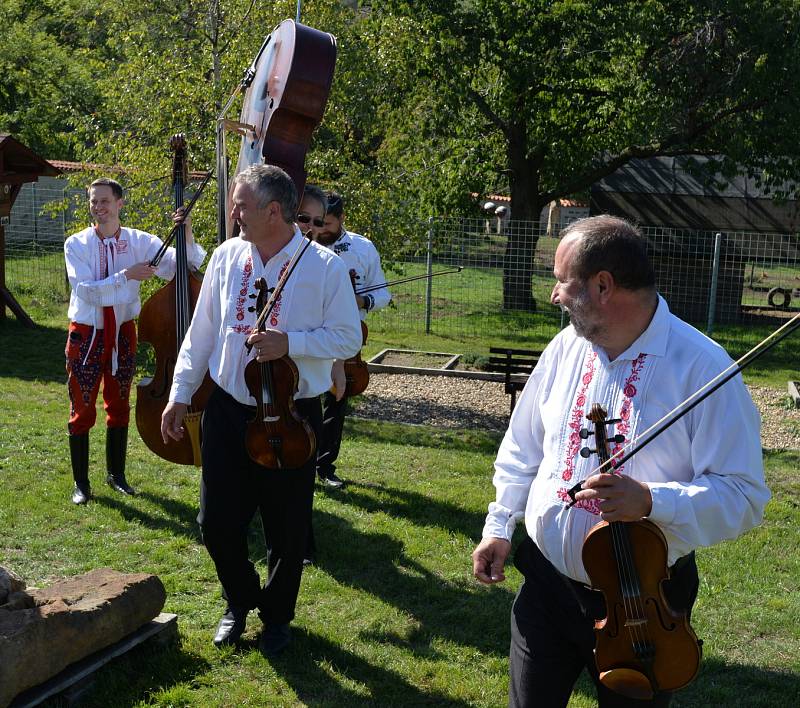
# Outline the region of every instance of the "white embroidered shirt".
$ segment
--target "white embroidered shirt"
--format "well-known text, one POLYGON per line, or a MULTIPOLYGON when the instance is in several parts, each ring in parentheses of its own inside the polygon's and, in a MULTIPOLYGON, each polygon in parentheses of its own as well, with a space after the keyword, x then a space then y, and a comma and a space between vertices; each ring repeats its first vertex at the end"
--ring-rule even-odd
MULTIPOLYGON (((584 417, 595 401, 608 409, 608 418, 622 419, 607 435, 623 434, 629 442, 729 366, 731 360, 721 347, 670 313, 662 297, 650 325, 628 350, 610 363, 604 352, 576 334, 571 326, 557 335, 548 345, 518 400, 495 463, 496 500, 490 506, 482 536, 511 539, 517 518, 524 516, 526 531, 560 572, 580 582, 589 582, 580 554, 586 533, 600 520, 595 504, 580 503, 568 509, 567 489, 594 473, 599 464, 596 455, 584 460, 579 449, 593 443, 581 438, 580 429, 594 427, 584 417)), ((669 544, 668 564, 694 549, 735 537, 759 523, 770 494, 764 481, 761 453, 759 415, 740 376, 736 376, 625 463, 619 471, 649 485, 654 503, 649 519, 661 528, 669 544)))

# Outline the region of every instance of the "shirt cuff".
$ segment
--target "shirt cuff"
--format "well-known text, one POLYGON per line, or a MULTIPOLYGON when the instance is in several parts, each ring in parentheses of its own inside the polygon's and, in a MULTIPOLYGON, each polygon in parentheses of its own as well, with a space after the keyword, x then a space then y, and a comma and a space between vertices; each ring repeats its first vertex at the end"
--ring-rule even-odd
POLYGON ((517 523, 517 519, 523 515, 522 512, 516 513, 494 502, 490 504, 484 527, 482 534, 483 538, 491 537, 500 538, 511 541, 517 523))
POLYGON ((667 525, 671 523, 675 517, 677 500, 676 499, 676 491, 668 486, 659 484, 649 484, 652 500, 652 506, 651 511, 647 518, 663 525, 667 525))

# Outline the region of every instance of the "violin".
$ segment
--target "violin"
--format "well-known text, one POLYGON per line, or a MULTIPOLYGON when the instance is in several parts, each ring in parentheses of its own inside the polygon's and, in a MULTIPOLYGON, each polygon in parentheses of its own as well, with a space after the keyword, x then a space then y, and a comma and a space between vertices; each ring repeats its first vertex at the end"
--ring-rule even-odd
POLYGON ((235 226, 230 219, 231 208, 227 182, 226 152, 224 137, 226 128, 241 135, 240 153, 234 176, 254 164, 272 164, 284 169, 292 178, 298 193, 302 195, 306 179, 305 158, 314 130, 321 121, 331 88, 336 60, 336 40, 332 35, 288 19, 280 23, 267 38, 218 120, 217 143, 218 183, 218 213, 220 240, 237 235, 235 226), (243 88, 245 92, 239 121, 226 120, 224 116, 237 93, 243 88))
MULTIPOLYGON (((665 597, 661 584, 669 578, 666 540, 660 529, 649 520, 631 522, 600 522, 591 529, 584 540, 582 559, 594 589, 603 591, 608 616, 595 622, 596 643, 595 659, 601 682, 612 691, 634 699, 651 699, 657 691, 675 691, 692 682, 699 670, 702 649, 685 613, 673 611, 665 597)), ((618 423, 618 419, 607 420, 606 412, 600 404, 595 403, 586 417, 594 423, 594 434, 602 473, 613 473, 613 460, 609 453, 606 426, 618 423)), ((623 442, 622 435, 613 437, 614 442, 623 442)), ((580 453, 585 457, 592 452, 585 448, 580 453)), ((583 429, 581 438, 592 434, 583 429)))
MULTIPOLYGON (((249 392, 257 400, 256 413, 247 426, 245 443, 248 454, 255 462, 270 469, 298 469, 309 461, 316 451, 316 439, 310 424, 298 412, 294 404, 294 394, 298 391, 299 374, 296 364, 286 355, 268 362, 249 361, 245 369, 245 379, 249 392)), ((266 281, 262 278, 257 279, 255 286, 258 290, 256 309, 261 313, 257 323, 257 331, 265 331, 264 324, 285 280, 291 272, 291 267, 284 275, 269 300, 266 281)))
MULTIPOLYGON (((367 388, 369 381, 369 371, 366 363, 361 357, 361 350, 354 356, 345 360, 344 365, 344 369, 346 381, 345 396, 348 397, 359 395, 367 388)), ((362 348, 367 343, 368 329, 366 324, 362 319, 361 323, 362 341, 362 348)), ((356 287, 356 272, 350 269, 350 277, 355 293, 356 287)))
MULTIPOLYGON (((147 447, 161 458, 174 463, 201 466, 200 418, 214 386, 208 372, 192 398, 184 424, 188 434, 181 440, 164 444, 160 430, 161 415, 167 404, 178 353, 191 321, 202 283, 202 276, 198 271, 189 269, 184 223, 179 223, 169 236, 175 236, 176 276, 152 295, 142 306, 138 322, 138 334, 140 341, 149 343, 155 352, 155 369, 152 377, 143 378, 137 385, 136 410, 136 424, 141 437, 147 447)), ((184 207, 184 186, 187 180, 187 147, 185 135, 177 134, 170 139, 170 146, 173 152, 172 181, 175 208, 184 207)), ((154 267, 166 251, 169 238, 151 263, 154 267)))

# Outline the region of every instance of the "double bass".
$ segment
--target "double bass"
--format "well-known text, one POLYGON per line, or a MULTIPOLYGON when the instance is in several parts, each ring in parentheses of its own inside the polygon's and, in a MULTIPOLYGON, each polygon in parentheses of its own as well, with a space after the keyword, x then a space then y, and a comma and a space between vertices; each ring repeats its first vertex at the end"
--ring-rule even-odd
POLYGON ((285 170, 294 182, 298 195, 302 195, 306 180, 305 158, 314 130, 321 121, 331 88, 336 60, 336 40, 332 35, 288 19, 280 23, 267 38, 218 120, 217 158, 218 170, 218 201, 220 241, 237 235, 235 226, 230 219, 231 206, 228 185, 224 136, 226 129, 241 135, 240 151, 234 177, 252 165, 264 164, 275 165, 285 170), (239 121, 228 120, 224 117, 234 98, 243 88, 245 92, 239 121))
MULTIPOLYGON (((172 441, 167 445, 163 442, 160 429, 162 413, 167 404, 178 352, 189 326, 202 283, 202 275, 197 271, 189 268, 184 225, 180 224, 175 228, 176 276, 152 295, 142 306, 138 324, 138 340, 151 344, 155 354, 155 368, 152 377, 143 378, 137 385, 136 424, 142 439, 148 448, 160 457, 173 463, 200 466, 200 417, 213 388, 213 383, 207 372, 201 385, 192 398, 184 424, 188 434, 180 441, 172 441)), ((187 180, 187 147, 185 135, 177 134, 170 139, 170 146, 173 152, 172 181, 175 210, 184 206, 184 186, 187 180)))
MULTIPOLYGON (((595 623, 596 642, 595 659, 601 683, 616 693, 635 699, 651 699, 658 691, 672 691, 682 688, 694 679, 699 671, 701 647, 685 613, 675 611, 668 604, 662 585, 669 577, 667 565, 667 542, 659 527, 646 519, 632 522, 601 521, 590 530, 584 541, 582 559, 593 588, 602 591, 605 599, 607 616, 595 623)), ((613 473, 606 426, 620 421, 607 419, 607 413, 600 404, 594 404, 586 417, 594 423, 594 432, 601 473, 613 473)), ((581 454, 587 456, 591 452, 585 447, 581 454)), ((585 438, 590 433, 584 430, 580 435, 585 438)))

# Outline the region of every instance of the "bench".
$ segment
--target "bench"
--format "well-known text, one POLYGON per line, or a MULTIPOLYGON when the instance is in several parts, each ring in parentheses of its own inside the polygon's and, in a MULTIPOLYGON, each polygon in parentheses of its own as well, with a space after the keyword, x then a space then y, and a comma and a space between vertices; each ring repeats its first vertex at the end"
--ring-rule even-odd
POLYGON ((523 389, 531 372, 541 356, 541 351, 500 347, 490 347, 490 355, 488 364, 485 368, 489 371, 505 373, 505 392, 511 396, 510 412, 513 412, 516 401, 517 392, 523 389))

